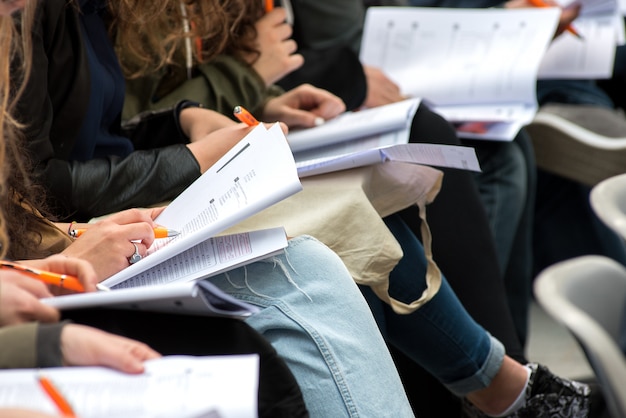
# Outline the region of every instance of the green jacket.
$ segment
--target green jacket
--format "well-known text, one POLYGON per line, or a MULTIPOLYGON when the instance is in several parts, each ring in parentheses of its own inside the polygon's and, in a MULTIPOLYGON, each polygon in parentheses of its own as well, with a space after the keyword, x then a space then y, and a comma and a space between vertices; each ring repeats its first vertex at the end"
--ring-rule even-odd
POLYGON ((266 87, 264 82, 252 67, 236 58, 228 56, 220 56, 210 62, 196 65, 191 79, 187 79, 187 72, 184 66, 173 66, 152 76, 127 80, 125 104, 122 119, 127 120, 141 112, 148 110, 156 110, 169 107, 182 100, 188 100, 201 103, 204 107, 232 117, 232 111, 235 106, 242 105, 258 117, 268 100, 285 92, 277 86, 266 87))
POLYGON ((15 368, 56 367, 62 366, 62 356, 60 342, 61 331, 65 323, 45 324, 31 323, 20 325, 8 326, 0 328, 0 369, 15 368))

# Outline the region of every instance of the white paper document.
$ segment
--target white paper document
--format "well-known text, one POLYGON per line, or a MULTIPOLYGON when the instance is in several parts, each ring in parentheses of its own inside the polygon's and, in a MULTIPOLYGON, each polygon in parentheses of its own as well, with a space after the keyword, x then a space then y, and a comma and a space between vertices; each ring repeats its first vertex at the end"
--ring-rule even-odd
POLYGON ((113 289, 166 284, 178 281, 189 281, 209 277, 220 273, 282 252, 288 244, 284 227, 213 237, 138 274, 112 287, 113 289))
POLYGON ((145 373, 138 375, 131 375, 100 367, 71 367, 42 369, 0 370, 0 408, 23 408, 57 416, 60 412, 38 382, 38 376, 43 375, 50 380, 68 402, 79 418, 109 418, 113 417, 144 418, 209 418, 252 418, 258 416, 257 409, 259 362, 258 355, 239 355, 235 356, 212 356, 208 357, 172 356, 147 361, 145 373))
POLYGON ((262 124, 257 127, 168 205, 155 222, 181 232, 176 237, 157 240, 148 250, 148 255, 136 263, 105 280, 102 284, 112 287, 153 267, 205 241, 246 218, 278 202, 302 189, 290 148, 279 125, 275 124, 268 130, 262 124))
POLYGON ((401 135, 388 134, 380 137, 361 139, 345 144, 339 144, 341 149, 331 146, 320 149, 317 153, 313 150, 294 155, 300 178, 311 176, 391 161, 442 167, 456 168, 474 171, 481 171, 479 163, 474 149, 469 147, 433 144, 414 143, 408 144, 404 136, 400 141, 394 141, 401 135), (376 145, 375 143, 388 143, 393 143, 388 145, 376 145))
POLYGON ((193 315, 214 316, 222 316, 241 319, 251 316, 259 311, 257 307, 241 301, 225 293, 215 286, 209 280, 198 280, 158 285, 141 286, 117 289, 110 291, 105 291, 70 294, 41 299, 42 302, 61 310, 67 310, 89 308, 109 308, 193 315))
MULTIPOLYGON (((399 86, 404 94, 424 99, 434 104, 434 109, 454 122, 485 122, 481 129, 467 130, 474 133, 468 137, 497 140, 512 140, 511 131, 502 128, 503 123, 521 126, 531 121, 537 109, 536 96, 536 80, 538 68, 556 28, 559 12, 555 9, 458 9, 405 7, 370 7, 367 12, 361 50, 361 60, 364 64, 380 68, 399 86), (448 106, 453 109, 449 116, 446 112, 448 106)), ((465 136, 462 130, 458 135, 465 136)))
POLYGON ((607 14, 582 16, 574 20, 573 27, 583 38, 581 39, 566 31, 552 41, 540 65, 538 75, 538 79, 606 79, 612 76, 615 57, 615 47, 622 42, 624 30, 623 17, 615 10, 607 14))
POLYGON ((316 127, 291 131, 287 136, 291 150, 296 153, 310 149, 343 142, 360 138, 365 138, 383 134, 407 131, 407 142, 408 140, 408 133, 414 116, 420 103, 420 99, 411 99, 400 102, 368 109, 347 112, 316 127))

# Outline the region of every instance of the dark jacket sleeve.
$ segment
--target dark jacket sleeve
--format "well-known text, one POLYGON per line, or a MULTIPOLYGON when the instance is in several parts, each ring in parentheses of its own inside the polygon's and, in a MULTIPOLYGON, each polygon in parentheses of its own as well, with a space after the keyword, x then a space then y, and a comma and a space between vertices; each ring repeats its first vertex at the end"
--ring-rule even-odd
MULTIPOLYGON (((172 199, 200 175, 199 165, 184 143, 186 139, 181 136, 173 120, 157 129, 173 145, 138 151, 125 158, 113 157, 97 159, 84 162, 71 161, 70 157, 87 105, 89 90, 89 71, 76 11, 63 0, 39 1, 33 34, 33 64, 32 73, 17 110, 18 119, 26 123, 25 140, 34 164, 36 177, 46 188, 51 209, 64 217, 81 220, 135 206, 145 206, 172 199)), ((162 119, 149 119, 149 123, 161 123, 162 119)), ((165 118, 174 118, 174 112, 170 112, 165 118)))
POLYGON ((0 328, 0 368, 4 369, 11 368, 59 367, 63 362, 60 344, 60 339, 62 328, 66 323, 47 324, 29 323, 29 324, 10 326, 0 328))
POLYGON ((143 207, 173 199, 200 175, 199 165, 187 147, 182 144, 168 147, 150 150, 136 151, 126 158, 112 157, 91 160, 87 162, 73 162, 70 166, 72 182, 72 207, 76 210, 74 219, 85 219, 133 207, 143 207))

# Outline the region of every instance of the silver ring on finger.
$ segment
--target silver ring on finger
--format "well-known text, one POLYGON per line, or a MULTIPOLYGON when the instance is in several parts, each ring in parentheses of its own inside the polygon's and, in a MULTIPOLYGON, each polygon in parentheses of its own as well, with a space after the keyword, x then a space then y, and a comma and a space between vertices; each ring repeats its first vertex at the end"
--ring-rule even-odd
POLYGON ((128 259, 130 265, 134 264, 141 260, 143 258, 139 251, 137 244, 133 243, 132 243, 135 249, 135 251, 128 259))

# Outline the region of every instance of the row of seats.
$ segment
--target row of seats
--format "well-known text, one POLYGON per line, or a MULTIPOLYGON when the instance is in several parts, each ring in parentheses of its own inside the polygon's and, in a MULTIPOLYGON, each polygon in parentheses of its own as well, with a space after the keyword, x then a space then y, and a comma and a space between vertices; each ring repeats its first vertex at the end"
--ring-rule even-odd
MULTIPOLYGON (((534 291, 538 303, 548 314, 568 328, 581 346, 603 391, 608 408, 613 417, 626 417, 626 361, 622 347, 626 347, 625 341, 626 311, 626 268, 612 259, 599 256, 583 256, 552 265, 539 274, 534 284, 534 291)), ((591 204, 598 217, 622 237, 626 240, 626 174, 620 174, 604 180, 593 187, 591 194, 591 204)), ((626 166, 626 138, 621 138, 622 164, 626 166)), ((621 171, 626 172, 625 166, 621 171)))
POLYGON ((593 187, 599 182, 622 173, 626 173, 626 119, 623 111, 597 106, 574 104, 549 104, 541 107, 531 124, 526 127, 533 142, 537 166, 544 170, 593 187))

